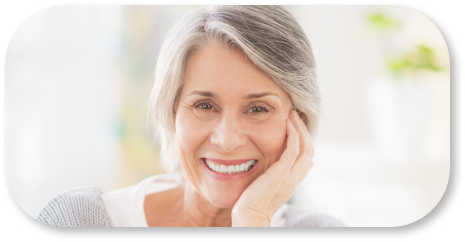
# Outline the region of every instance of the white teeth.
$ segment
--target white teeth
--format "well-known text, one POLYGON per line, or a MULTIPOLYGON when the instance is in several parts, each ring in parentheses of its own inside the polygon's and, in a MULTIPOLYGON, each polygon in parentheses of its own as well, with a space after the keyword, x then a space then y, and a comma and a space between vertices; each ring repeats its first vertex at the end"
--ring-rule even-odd
POLYGON ((247 162, 243 163, 239 165, 229 165, 231 166, 220 165, 209 160, 205 160, 206 163, 209 168, 214 171, 223 174, 232 174, 249 171, 252 165, 253 166, 254 165, 256 161, 254 160, 250 160, 247 162))
POLYGON ((220 165, 220 173, 226 173, 227 171, 227 169, 225 165, 220 165))
POLYGON ((227 167, 228 169, 228 174, 232 174, 230 173, 234 172, 234 166, 232 165, 227 167))

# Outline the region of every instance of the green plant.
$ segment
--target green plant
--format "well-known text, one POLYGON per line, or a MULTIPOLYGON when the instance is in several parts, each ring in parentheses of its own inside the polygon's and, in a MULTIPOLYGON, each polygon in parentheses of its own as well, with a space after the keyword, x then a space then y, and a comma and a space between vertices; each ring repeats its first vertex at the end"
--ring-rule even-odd
POLYGON ((376 12, 378 13, 369 14, 367 17, 370 27, 376 31, 381 32, 385 32, 397 29, 400 27, 400 24, 394 19, 382 12, 376 12))
POLYGON ((391 73, 397 76, 401 75, 410 74, 414 75, 422 71, 441 71, 442 69, 435 62, 435 55, 434 51, 431 47, 424 45, 417 45, 412 51, 406 52, 400 56, 394 58, 390 58, 386 60, 387 66, 391 73))
POLYGON ((391 56, 389 57, 385 57, 385 62, 387 70, 395 77, 399 77, 409 75, 414 76, 420 74, 420 72, 435 72, 443 70, 438 64, 436 55, 434 49, 428 45, 422 44, 414 46, 408 46, 408 48, 393 48, 394 42, 391 40, 399 34, 399 31, 402 27, 399 21, 383 12, 378 12, 367 15, 367 22, 371 29, 378 33, 379 35, 381 47, 385 56, 391 56), (398 49, 404 50, 400 54, 398 49))

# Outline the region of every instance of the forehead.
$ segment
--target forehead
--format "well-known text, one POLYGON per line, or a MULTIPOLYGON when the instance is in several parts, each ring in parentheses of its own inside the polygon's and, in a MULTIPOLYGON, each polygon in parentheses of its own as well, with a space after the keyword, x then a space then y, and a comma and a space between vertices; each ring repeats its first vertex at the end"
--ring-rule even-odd
POLYGON ((210 91, 224 95, 247 95, 251 93, 266 92, 272 92, 277 94, 282 98, 288 98, 287 93, 259 68, 250 61, 242 51, 232 48, 228 48, 218 45, 209 45, 193 52, 189 57, 186 64, 184 79, 183 94, 187 93, 191 91, 210 91))

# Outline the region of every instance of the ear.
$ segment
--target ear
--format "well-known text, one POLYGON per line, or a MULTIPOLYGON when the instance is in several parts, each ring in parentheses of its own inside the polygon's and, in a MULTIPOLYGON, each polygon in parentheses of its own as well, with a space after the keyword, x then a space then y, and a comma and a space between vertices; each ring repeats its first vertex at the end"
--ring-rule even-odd
POLYGON ((307 125, 307 117, 305 113, 298 111, 297 112, 298 114, 300 118, 301 118, 305 125, 307 125))

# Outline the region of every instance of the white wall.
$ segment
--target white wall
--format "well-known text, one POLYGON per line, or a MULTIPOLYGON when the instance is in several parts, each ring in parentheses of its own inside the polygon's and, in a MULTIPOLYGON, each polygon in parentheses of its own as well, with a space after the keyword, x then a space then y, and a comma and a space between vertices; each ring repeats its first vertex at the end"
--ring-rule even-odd
POLYGON ((440 56, 446 56, 443 63, 448 64, 448 56, 444 41, 433 24, 423 16, 410 9, 399 7, 351 6, 288 6, 309 37, 317 63, 318 79, 323 99, 323 113, 315 142, 314 167, 298 189, 291 202, 302 209, 330 214, 351 226, 375 227, 382 226, 400 226, 417 221, 433 209, 440 200, 447 186, 450 164, 449 78, 446 74, 431 77, 427 80, 415 80, 411 83, 396 83, 388 78, 383 66, 384 56, 378 39, 366 27, 366 15, 381 10, 398 19, 404 26, 395 37, 399 48, 404 48, 407 44, 432 43, 440 56))
POLYGON ((71 6, 73 7, 59 6, 43 10, 30 17, 18 28, 10 42, 6 56, 6 113, 5 117, 6 139, 6 176, 10 192, 14 199, 25 212, 34 217, 39 210, 48 200, 59 192, 78 186, 97 184, 105 189, 112 187, 119 168, 118 158, 119 146, 116 138, 118 125, 115 121, 119 114, 119 77, 117 71, 120 31, 121 7, 71 6))

